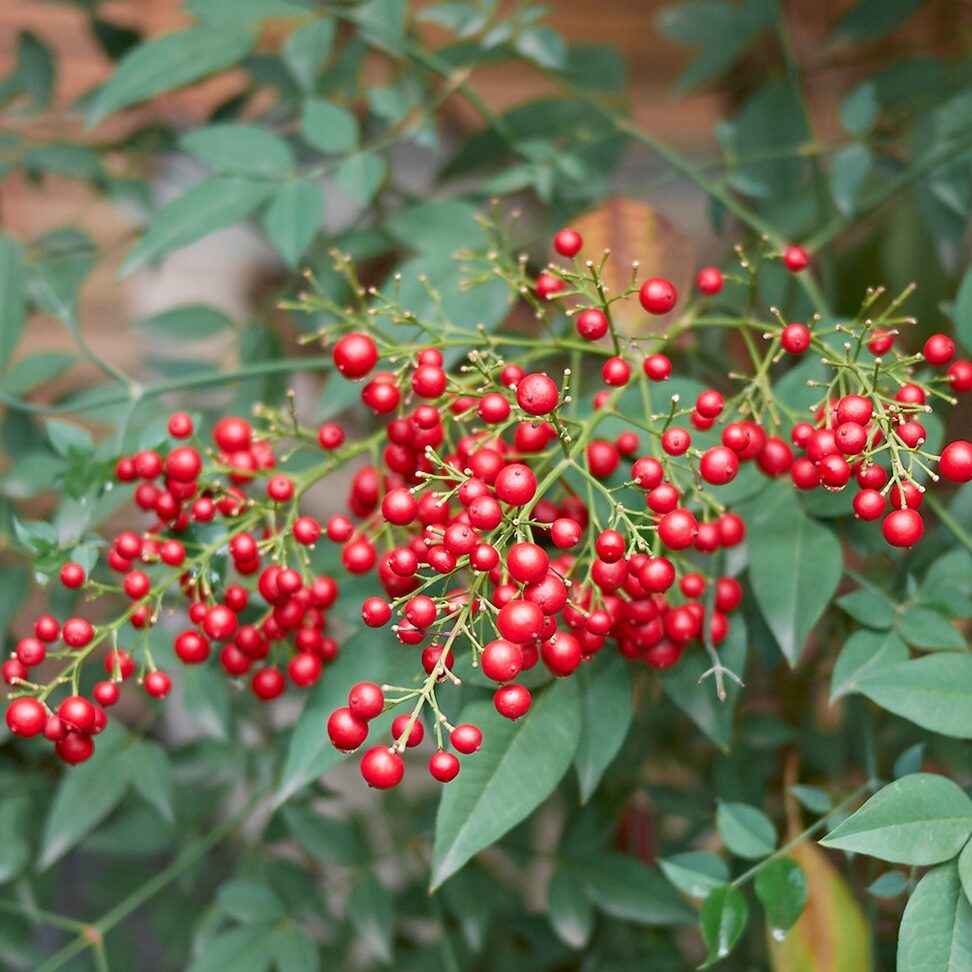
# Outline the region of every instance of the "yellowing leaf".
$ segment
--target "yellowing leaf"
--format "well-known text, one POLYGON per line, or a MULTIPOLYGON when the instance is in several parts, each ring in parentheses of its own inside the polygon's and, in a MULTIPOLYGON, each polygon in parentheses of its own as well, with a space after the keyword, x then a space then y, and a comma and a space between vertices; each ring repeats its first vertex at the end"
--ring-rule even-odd
POLYGON ((780 943, 768 933, 772 972, 856 972, 871 968, 871 939, 867 920, 850 887, 824 853, 812 842, 803 842, 789 854, 805 872, 809 891, 807 903, 800 918, 780 943))

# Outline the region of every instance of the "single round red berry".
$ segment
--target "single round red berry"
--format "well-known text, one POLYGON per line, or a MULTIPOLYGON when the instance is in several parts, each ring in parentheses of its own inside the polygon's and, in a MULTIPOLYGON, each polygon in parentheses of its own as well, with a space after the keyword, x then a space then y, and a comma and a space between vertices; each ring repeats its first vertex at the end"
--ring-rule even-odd
POLYGON ((944 334, 938 333, 928 338, 925 342, 923 348, 923 355, 930 364, 938 366, 946 364, 951 360, 955 352, 955 343, 950 337, 944 334))
POLYGON ((650 278, 641 285, 639 292, 639 299, 642 306, 648 313, 655 315, 663 315, 669 313, 674 307, 677 301, 677 293, 673 284, 665 278, 650 278))
POLYGON ((64 623, 62 631, 62 638, 69 647, 79 649, 88 645, 94 637, 94 630, 90 622, 82 618, 72 618, 64 623))
POLYGON ((516 390, 517 402, 524 411, 531 415, 538 416, 548 414, 556 408, 559 400, 559 389, 556 383, 547 375, 542 373, 534 373, 526 375, 517 385, 516 390))
POLYGON ((61 760, 71 765, 75 765, 84 762, 93 755, 95 747, 94 743, 90 735, 80 732, 70 732, 55 743, 55 752, 61 760))
POLYGON ((213 437, 216 444, 221 450, 227 453, 233 453, 249 449, 252 438, 252 428, 249 422, 241 417, 229 416, 219 420, 213 428, 213 437))
POLYGON ((947 374, 949 384, 953 391, 963 393, 972 390, 972 362, 965 360, 960 360, 952 363, 948 369, 947 374))
POLYGON ((338 749, 344 752, 350 752, 358 748, 367 738, 369 729, 366 721, 358 717, 350 708, 342 707, 334 710, 328 718, 326 730, 333 745, 338 749))
POLYGON ((554 247, 558 254, 570 258, 574 257, 581 249, 583 245, 583 240, 580 234, 573 230, 568 228, 564 228, 558 232, 554 238, 554 247))
POLYGON ((253 676, 251 683, 252 690, 258 699, 262 701, 269 701, 279 696, 284 692, 286 685, 285 678, 280 670, 271 666, 267 666, 258 670, 253 676))
POLYGON ((643 369, 645 374, 650 380, 659 382, 667 380, 672 374, 672 364, 669 358, 662 354, 654 354, 645 358, 643 365, 643 369))
POLYGON ((391 607, 387 601, 380 597, 373 596, 366 599, 362 605, 362 618, 365 624, 370 627, 382 627, 390 620, 392 612, 391 607))
POLYGON ((450 782, 458 775, 460 768, 459 760, 454 754, 440 751, 432 755, 429 761, 429 771, 432 777, 439 782, 444 783, 450 782))
POLYGON ((81 696, 73 695, 64 699, 58 707, 57 714, 61 721, 71 729, 80 732, 90 731, 95 724, 96 714, 95 708, 89 700, 81 696))
POLYGON ((317 681, 321 674, 323 666, 322 659, 313 651, 300 651, 288 661, 287 671, 291 681, 298 687, 304 688, 314 685, 317 681))
POLYGON ((94 699, 102 706, 106 707, 114 705, 118 700, 120 693, 118 683, 111 681, 101 681, 96 683, 92 691, 94 699))
POLYGON ((627 362, 622 357, 614 356, 607 359, 602 366, 602 378, 607 385, 617 387, 623 386, 629 381, 631 369, 627 362))
POLYGON ((781 346, 789 353, 798 355, 803 353, 809 348, 811 341, 810 331, 804 324, 794 322, 785 326, 781 333, 781 346))
POLYGON ((566 631, 558 631, 541 644, 540 656, 550 672, 557 677, 565 677, 573 673, 581 665, 583 658, 583 652, 580 641, 574 634, 566 631))
POLYGON ((350 689, 348 700, 348 706, 353 713, 360 718, 369 721, 382 713, 384 706, 384 696, 380 687, 374 683, 368 682, 359 682, 350 689))
POLYGON ((890 350, 893 344, 894 334, 890 331, 883 329, 875 329, 867 343, 868 349, 876 356, 884 355, 890 350))
POLYGON ((497 627, 502 637, 515 644, 520 645, 539 639, 543 628, 543 611, 537 604, 520 599, 513 599, 503 606, 498 613, 496 620, 497 627))
POLYGON ((725 403, 723 395, 716 390, 710 389, 700 393, 696 400, 695 409, 700 415, 706 418, 713 419, 717 417, 723 411, 725 403))
POLYGON ((404 775, 404 763, 399 755, 386 746, 375 746, 363 755, 360 766, 361 774, 369 786, 378 789, 392 789, 400 783, 404 775))
POLYGON ((792 272, 798 272, 806 268, 809 263, 809 255, 805 249, 796 245, 790 245, 784 250, 783 261, 786 268, 792 272))
POLYGON ((196 480, 202 470, 202 460, 197 450, 190 446, 180 446, 169 453, 165 461, 165 473, 171 479, 181 483, 189 483, 196 480))
MULTIPOLYGON (((513 463, 506 466, 497 474, 494 486, 497 499, 511 506, 523 506, 535 497, 537 485, 536 478, 532 470, 523 463, 513 463)), ((498 526, 498 520, 492 527, 498 526)))
POLYGON ((858 492, 853 499, 853 506, 856 516, 861 519, 867 521, 875 520, 884 514, 886 507, 886 502, 881 493, 874 489, 866 488, 858 492))
POLYGON ((661 445, 663 449, 668 455, 675 456, 683 455, 691 445, 691 437, 686 429, 679 427, 670 427, 661 435, 661 445))
POLYGON ((972 444, 964 440, 957 440, 948 444, 943 450, 939 460, 938 471, 944 478, 957 483, 964 483, 972 479, 972 444))
POLYGON ((500 683, 512 681, 521 672, 523 660, 522 652, 519 645, 500 637, 486 645, 481 657, 481 665, 483 673, 489 678, 500 683))
POLYGON ((333 350, 333 361, 339 372, 348 379, 355 379, 363 377, 374 367, 378 359, 377 347, 371 337, 362 333, 351 333, 343 337, 338 341, 333 350))
POLYGON ((151 696, 155 698, 163 698, 168 695, 171 689, 171 679, 166 673, 157 670, 149 672, 145 677, 144 684, 146 692, 151 696))
POLYGON ((28 697, 23 697, 13 701, 8 708, 6 714, 6 723, 12 734, 24 737, 31 737, 44 732, 48 717, 47 712, 43 705, 36 699, 28 697))
POLYGON ((297 542, 305 546, 312 546, 320 539, 322 531, 321 526, 316 519, 308 516, 303 516, 295 519, 292 529, 292 533, 297 542))
POLYGON ((539 546, 531 542, 521 542, 513 545, 507 553, 507 569, 514 580, 526 584, 537 582, 547 574, 549 559, 545 551, 539 546))
POLYGON ((722 272, 717 267, 704 267, 698 271, 695 280, 697 289, 702 293, 709 295, 717 294, 723 289, 724 280, 722 272))
POLYGON ((885 539, 890 545, 897 547, 911 547, 920 539, 924 531, 924 524, 920 513, 912 509, 898 509, 892 511, 884 520, 882 526, 882 532, 885 539))
POLYGON ((72 562, 66 562, 60 569, 59 575, 61 583, 66 587, 70 589, 76 589, 81 587, 85 583, 86 577, 84 568, 79 564, 72 562))
POLYGON ((579 336, 587 340, 594 341, 603 338, 609 330, 609 321, 604 312, 597 308, 589 308, 578 314, 576 321, 576 329, 579 336))
POLYGON ((698 524, 696 518, 690 511, 678 508, 664 515, 658 523, 658 531, 660 539, 670 549, 683 549, 691 545, 694 541, 698 532, 698 524))
POLYGON ((454 749, 463 754, 472 754, 480 749, 482 742, 482 732, 477 726, 470 724, 462 724, 455 727, 450 734, 450 742, 454 749))
POLYGON ((408 748, 416 747, 424 740, 425 731, 422 722, 416 718, 409 729, 411 718, 410 714, 401 714, 393 720, 391 729, 392 737, 397 743, 408 730, 408 735, 405 744, 408 748))
POLYGON ((873 405, 870 399, 860 395, 849 394, 839 400, 836 410, 837 424, 853 423, 864 427, 870 420, 873 414, 873 405))
MULTIPOLYGON (((186 631, 179 634, 174 640, 174 651, 178 658, 186 664, 199 664, 208 659, 211 647, 208 639, 195 631, 186 631)), ((233 613, 225 609, 229 614, 233 613)))
POLYGON ((704 453, 700 461, 700 474, 705 481, 714 485, 723 485, 732 481, 739 472, 739 460, 737 454, 726 446, 719 445, 711 448, 704 453))
POLYGON ((494 706, 501 716, 514 721, 524 715, 529 709, 532 699, 530 691, 524 685, 514 684, 501 687, 494 693, 494 706))
POLYGON ((344 443, 344 431, 337 423, 329 422, 321 425, 318 430, 318 441, 321 448, 330 451, 338 448, 344 443))

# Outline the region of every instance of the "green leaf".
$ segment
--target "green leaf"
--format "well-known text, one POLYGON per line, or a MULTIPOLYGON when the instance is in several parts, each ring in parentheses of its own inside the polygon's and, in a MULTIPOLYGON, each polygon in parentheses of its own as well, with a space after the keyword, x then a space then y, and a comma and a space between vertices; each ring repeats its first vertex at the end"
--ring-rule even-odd
POLYGON ((972 801, 956 783, 941 775, 918 773, 904 777, 885 786, 852 815, 841 823, 820 842, 827 847, 851 852, 867 854, 890 862, 921 866, 936 864, 954 857, 972 834, 972 801))
POLYGON ((46 234, 34 243, 43 256, 28 265, 28 287, 31 299, 45 312, 69 322, 69 327, 76 306, 78 289, 96 264, 97 251, 93 242, 86 234, 72 226, 46 234))
POLYGON ((197 26, 184 31, 167 34, 139 45, 127 53, 116 66, 108 81, 95 95, 88 112, 88 123, 91 127, 114 112, 170 90, 192 83, 231 66, 249 53, 254 37, 248 31, 228 23, 217 26, 197 26))
POLYGON ((358 126, 354 117, 345 109, 331 102, 318 98, 308 98, 303 102, 301 121, 301 135, 308 144, 324 152, 331 154, 342 154, 354 150, 358 143, 358 126))
POLYGON ((630 726, 633 714, 631 672, 631 665, 619 656, 600 653, 579 672, 582 727, 574 761, 583 804, 593 795, 605 771, 619 751, 630 726), (605 718, 604 713, 611 713, 611 718, 605 718))
POLYGON ((527 816, 552 792, 572 762, 578 744, 581 723, 579 690, 575 679, 564 679, 537 693, 528 713, 516 722, 503 719, 485 699, 469 704, 459 720, 480 725, 483 731, 482 750, 464 762, 459 778, 444 788, 438 811, 433 852, 432 883, 433 891, 483 848, 491 845, 527 816))
POLYGON ((968 352, 972 352, 972 267, 968 267, 963 276, 953 306, 953 315, 956 335, 961 346, 968 352))
POLYGON ((696 899, 704 899, 715 889, 727 883, 730 877, 729 870, 724 860, 714 853, 693 851, 684 853, 658 861, 660 868, 669 881, 685 894, 696 899))
POLYGON ((0 82, 0 104, 18 94, 28 95, 35 111, 46 108, 50 103, 55 81, 55 72, 54 59, 49 48, 45 45, 33 34, 27 31, 18 33, 16 66, 9 76, 0 82))
POLYGON ((365 945, 370 953, 383 962, 390 963, 393 957, 392 942, 394 926, 394 903, 389 893, 372 874, 365 872, 354 883, 348 901, 348 915, 358 937, 365 945))
POLYGON ((260 881, 249 879, 238 879, 223 884, 216 893, 217 900, 222 908, 229 916, 242 923, 274 921, 286 914, 284 902, 270 886, 260 881))
POLYGON ((869 673, 860 679, 856 689, 881 707, 932 731, 959 738, 972 738, 972 654, 939 653, 913 660, 900 662, 869 673))
POLYGON ((392 54, 400 53, 405 31, 407 8, 407 0, 367 0, 356 5, 353 15, 354 19, 359 25, 366 40, 372 45, 392 54))
POLYGON ((271 938, 271 948, 274 955, 277 972, 320 972, 320 956, 316 944, 301 927, 294 923, 286 923, 274 929, 271 938))
POLYGON ((567 61, 561 72, 565 80, 577 89, 592 92, 621 93, 626 87, 626 63, 620 53, 609 47, 594 45, 572 44, 567 53, 567 61))
POLYGON ((723 842, 730 851, 740 857, 755 859, 771 854, 776 845, 776 833, 772 821, 759 809, 750 805, 736 802, 720 802, 717 810, 716 825, 723 842))
POLYGON ((807 878, 799 864, 787 857, 780 857, 770 861, 757 873, 754 884, 755 893, 766 913, 772 935, 777 941, 781 941, 803 912, 808 896, 807 878))
POLYGON ((28 836, 28 823, 31 807, 28 797, 21 793, 7 793, 0 802, 0 831, 3 835, 3 839, 0 843, 0 884, 6 883, 21 873, 31 859, 31 848, 28 836))
POLYGON ((951 861, 927 873, 918 884, 910 898, 903 914, 898 936, 896 972, 952 972, 972 968, 972 906, 961 890, 955 863, 951 861))
POLYGON ((893 766, 893 774, 895 779, 920 771, 925 756, 925 743, 918 743, 903 751, 896 759, 893 766))
POLYGON ((868 893, 875 897, 886 898, 898 897, 907 888, 908 878, 906 874, 897 870, 892 870, 881 875, 871 883, 867 889, 868 893))
POLYGON ((103 179, 105 174, 98 151, 88 146, 65 142, 53 142, 45 145, 32 147, 28 151, 25 163, 26 168, 33 173, 39 171, 59 174, 74 178, 93 180, 103 179))
POLYGON ((293 150, 285 140, 267 129, 244 124, 222 123, 195 129, 182 136, 179 143, 182 147, 218 173, 256 178, 283 179, 293 172, 296 162, 293 150))
POLYGON ((126 275, 152 261, 202 238, 215 231, 232 225, 250 215, 273 191, 273 184, 253 181, 234 176, 214 176, 190 188, 164 207, 155 217, 146 232, 129 252, 122 267, 122 274, 126 275))
POLYGON ((336 660, 328 666, 327 677, 319 680, 306 699, 303 710, 294 727, 275 800, 275 806, 279 806, 310 782, 344 759, 344 755, 333 747, 325 731, 327 718, 334 709, 346 704, 347 693, 355 682, 360 681, 360 672, 383 673, 387 652, 373 631, 360 630, 343 644, 336 660))
POLYGON ((342 194, 351 202, 361 206, 369 204, 385 180, 387 172, 387 164, 384 157, 374 152, 353 153, 341 161, 335 169, 335 181, 342 194))
POLYGON ((300 88, 305 92, 312 91, 320 68, 328 58, 332 49, 335 35, 335 20, 330 17, 320 17, 291 34, 284 45, 282 56, 284 62, 300 88))
POLYGON ((23 252, 20 244, 8 236, 0 235, 0 368, 5 367, 22 336, 24 327, 25 305, 23 282, 22 258, 23 252))
POLYGON ((48 419, 46 425, 48 437, 54 450, 63 457, 88 457, 94 452, 94 441, 90 432, 83 427, 72 422, 59 419, 48 419))
POLYGON ((547 892, 547 915, 558 937, 572 949, 582 949, 590 939, 594 923, 594 909, 584 889, 582 882, 569 863, 562 863, 556 869, 551 877, 547 892))
POLYGON ((865 145, 855 144, 842 149, 833 156, 829 173, 831 194, 838 209, 846 218, 851 218, 857 211, 859 197, 867 176, 875 162, 871 152, 865 145))
POLYGON ((700 918, 702 935, 708 950, 706 961, 700 968, 706 968, 729 955, 738 942, 746 926, 748 918, 748 908, 745 898, 739 890, 729 885, 724 885, 710 892, 703 905, 700 918))
POLYGON ((901 662, 906 662, 909 656, 907 647, 895 631, 881 632, 861 630, 854 633, 845 643, 838 657, 832 674, 830 704, 847 694, 858 691, 861 680, 872 674, 901 662))
POLYGON ((942 613, 928 608, 917 606, 906 609, 899 619, 897 629, 902 638, 913 647, 928 650, 966 650, 966 641, 960 633, 942 613))
POLYGON ((165 821, 174 822, 172 769, 167 751, 162 746, 144 739, 126 750, 130 778, 134 789, 159 815, 165 821))
POLYGON ((972 904, 972 840, 965 845, 958 858, 957 864, 959 877, 967 900, 972 904))
POLYGON ((219 740, 229 739, 230 705, 229 692, 225 678, 220 676, 213 667, 205 665, 186 666, 182 674, 184 687, 184 700, 189 719, 195 727, 207 737, 219 740))
POLYGON ((876 629, 889 629, 895 621, 895 606, 887 599, 873 591, 862 588, 844 595, 836 600, 836 604, 849 615, 860 623, 876 629))
POLYGON ((523 57, 544 68, 556 71, 565 68, 567 59, 567 47, 562 37, 553 28, 541 26, 528 28, 520 32, 514 39, 514 47, 523 57))
POLYGON ((812 813, 821 815, 829 811, 832 806, 832 801, 828 793, 818 787, 797 784, 789 787, 789 791, 798 801, 804 807, 812 813))
POLYGON ((139 329, 159 338, 177 341, 187 341, 207 339, 232 328, 233 322, 226 314, 212 307, 201 304, 191 304, 177 307, 152 316, 141 321, 137 325, 139 329))
POLYGON ((913 15, 924 4, 925 0, 863 0, 859 4, 849 11, 835 27, 834 33, 842 39, 860 41, 871 41, 893 31, 913 15))
POLYGON ((323 864, 356 865, 361 863, 363 852, 359 839, 348 822, 316 812, 302 806, 293 806, 283 809, 282 815, 292 836, 305 851, 323 864))
POLYGON ((45 822, 37 866, 39 870, 45 870, 75 846, 106 818, 119 804, 129 785, 126 739, 123 729, 112 729, 111 722, 108 729, 96 739, 96 754, 91 760, 73 768, 64 775, 58 785, 45 822))
POLYGON ((877 117, 879 106, 877 88, 873 81, 867 80, 854 87, 851 91, 841 102, 839 108, 841 123, 848 132, 853 135, 861 135, 868 131, 877 117))
POLYGON ((595 856, 570 862, 589 897, 600 910, 617 919, 649 926, 668 926, 692 923, 695 917, 695 912, 683 902, 669 883, 654 869, 633 858, 618 853, 600 852, 595 856))
POLYGON ((187 972, 224 972, 231 969, 235 972, 265 972, 274 960, 272 936, 268 934, 268 927, 263 922, 241 926, 210 939, 189 966, 187 972))
POLYGON ((74 355, 54 352, 44 352, 24 357, 15 363, 8 373, 0 377, 0 390, 8 394, 20 396, 26 394, 58 376, 77 360, 74 355))
POLYGON ((381 226, 402 246, 417 251, 435 254, 454 253, 460 250, 485 244, 485 237, 477 221, 477 211, 474 206, 460 199, 426 201, 398 209, 385 218, 381 226))
POLYGON ((807 636, 829 603, 840 581, 843 569, 843 560, 840 543, 829 529, 806 516, 792 487, 788 484, 773 482, 750 508, 747 522, 751 525, 748 534, 749 574, 757 604, 784 655, 791 665, 796 664, 807 636))
POLYGON ((264 215, 264 227, 268 237, 277 250, 290 266, 297 266, 310 243, 321 229, 324 217, 324 200, 320 187, 311 180, 302 179, 286 182, 278 189, 264 215))
MULTIPOLYGON (((664 691, 723 752, 728 752, 733 723, 733 715, 741 693, 740 686, 730 678, 725 680, 726 698, 723 702, 718 699, 714 679, 710 676, 701 681, 701 675, 712 666, 705 654, 698 652, 685 655, 676 666, 662 673, 661 680, 664 691)), ((747 655, 747 640, 745 622, 738 614, 732 619, 726 641, 720 646, 719 653, 723 664, 738 675, 743 677, 747 655)))

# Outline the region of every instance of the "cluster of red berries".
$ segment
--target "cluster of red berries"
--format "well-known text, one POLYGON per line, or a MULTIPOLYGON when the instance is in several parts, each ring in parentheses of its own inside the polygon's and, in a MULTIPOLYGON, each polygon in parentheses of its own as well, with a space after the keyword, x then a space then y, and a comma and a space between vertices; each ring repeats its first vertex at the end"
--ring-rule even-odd
MULTIPOLYGON (((124 623, 145 635, 172 592, 181 595, 186 621, 173 634, 173 652, 186 665, 205 663, 215 651, 227 676, 247 679, 258 700, 314 684, 339 644, 327 632, 327 611, 339 596, 335 578, 313 570, 307 550, 320 542, 339 545, 341 564, 352 575, 375 573, 381 586, 361 604, 362 622, 373 629, 388 628, 402 645, 416 647, 419 686, 380 686, 363 680, 330 716, 325 729, 336 749, 353 752, 366 742, 371 720, 401 705, 408 709, 393 720, 390 743, 375 745, 363 754, 360 772, 378 788, 395 787, 403 779, 405 749, 420 746, 430 726, 436 738, 428 772, 439 782, 450 782, 460 771, 459 755, 475 753, 483 734, 476 725, 452 725, 440 709, 435 693, 441 682, 458 682, 454 648, 468 647, 472 663, 494 684, 493 705, 503 718, 518 719, 531 708, 531 691, 520 679, 539 663, 554 677, 568 677, 607 644, 631 659, 658 670, 673 665, 695 642, 712 654, 727 635, 744 590, 738 581, 697 557, 741 543, 747 527, 717 494, 751 461, 766 476, 790 475, 798 488, 842 489, 855 476, 860 489, 853 508, 865 520, 884 516, 884 535, 893 546, 909 546, 921 536, 921 471, 958 482, 972 479, 972 444, 959 441, 926 455, 921 417, 936 379, 955 392, 972 388, 972 364, 954 361, 954 343, 944 334, 929 338, 920 357, 897 357, 882 370, 895 333, 886 329, 861 330, 860 339, 874 356, 872 380, 830 386, 814 422, 797 422, 788 442, 758 420, 750 396, 704 389, 690 405, 674 397, 666 415, 641 415, 613 439, 594 436, 630 382, 664 382, 673 375, 672 360, 662 352, 644 353, 635 340, 623 345, 611 321, 611 303, 634 296, 649 315, 670 315, 679 300, 674 286, 662 277, 646 281, 608 299, 589 260, 586 273, 552 265, 533 281, 542 312, 543 301, 574 301, 568 310, 577 334, 597 350, 601 387, 593 395, 593 413, 578 418, 565 371, 562 381, 543 370, 528 370, 501 357, 502 340, 471 332, 468 365, 447 371, 441 347, 385 348, 364 329, 343 334, 330 349, 336 371, 361 385, 361 400, 376 415, 385 416, 373 463, 359 466, 352 478, 345 510, 321 522, 297 509, 307 487, 363 450, 345 446, 345 429, 331 421, 307 432, 265 410, 266 428, 258 432, 247 419, 227 416, 214 424, 211 448, 197 439, 193 421, 185 412, 170 416, 168 431, 173 443, 117 461, 116 479, 133 485, 135 506, 155 518, 141 531, 123 530, 106 547, 106 578, 91 578, 80 564, 65 563, 61 584, 92 596, 121 595, 129 602, 119 618, 98 626, 81 617, 40 617, 2 669, 15 694, 6 714, 9 728, 23 736, 44 735, 67 763, 89 757, 123 682, 132 679, 158 699, 170 692, 171 682, 144 646, 117 647, 124 623), (276 468, 294 444, 324 451, 324 462, 293 477, 276 468), (106 675, 84 696, 79 689, 82 664, 101 645, 106 675), (925 361, 948 374, 925 383, 900 378, 925 361), (700 447, 692 441, 720 424, 718 444, 700 447), (61 669, 46 684, 38 680, 46 661, 61 669), (632 367, 629 348, 640 354, 640 369, 632 367), (71 693, 55 704, 54 696, 63 685, 71 693)), ((829 351, 807 324, 769 326, 767 364, 817 348, 829 351)), ((703 297, 719 294, 726 279, 717 267, 701 268, 695 286, 703 297)), ((575 259, 584 241, 570 229, 556 235, 553 248, 563 257, 575 259)), ((782 254, 783 263, 795 273, 808 266, 807 252, 792 246, 782 254)))

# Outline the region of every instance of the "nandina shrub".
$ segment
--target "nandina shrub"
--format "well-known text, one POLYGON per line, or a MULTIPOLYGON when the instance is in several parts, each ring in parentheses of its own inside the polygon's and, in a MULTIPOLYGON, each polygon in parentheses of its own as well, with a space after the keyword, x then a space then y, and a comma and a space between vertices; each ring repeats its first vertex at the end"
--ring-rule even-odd
MULTIPOLYGON (((3 143, 29 180, 71 179, 147 218, 121 266, 126 275, 221 227, 246 219, 276 252, 270 297, 245 326, 207 305, 178 306, 139 323, 147 342, 137 379, 90 344, 80 290, 95 260, 92 238, 74 226, 22 241, 0 236, 2 437, 9 461, 0 502, 17 549, 5 551, 0 597, 17 631, 3 665, 10 737, 2 749, 0 947, 10 967, 221 969, 418 968, 763 968, 954 969, 972 949, 972 808, 967 789, 972 678, 963 626, 970 613, 968 396, 972 274, 955 291, 968 207, 965 63, 954 51, 913 62, 879 41, 906 13, 865 1, 834 25, 833 38, 874 40, 879 68, 844 93, 833 143, 813 136, 816 108, 804 98, 830 53, 801 72, 784 7, 689 3, 664 12, 662 29, 702 52, 681 83, 713 82, 753 45, 768 55, 731 80, 734 108, 719 127, 719 159, 698 164, 633 125, 622 113, 623 68, 610 50, 565 44, 534 9, 448 3, 414 10, 396 0, 320 8, 296 0, 192 0, 192 28, 144 41, 95 2, 77 15, 117 67, 78 108, 118 126, 81 144, 21 125, 3 143), (607 192, 623 147, 654 151, 705 194, 726 251, 710 261, 650 206, 607 192), (471 79, 501 58, 534 65, 560 92, 496 115, 471 79), (213 116, 183 132, 151 98, 234 67, 207 90, 213 116), (165 204, 152 206, 144 179, 177 148, 209 174, 165 204), (16 354, 27 306, 36 313, 28 338, 62 320, 78 353, 16 354), (428 199, 394 151, 403 143, 445 161, 428 199), (82 359, 108 382, 67 396, 48 387, 82 359), (482 131, 456 131, 454 96, 479 115, 482 131), (238 363, 205 360, 211 338, 230 342, 238 363), (352 225, 334 229, 333 203, 354 207, 352 225)), ((52 55, 27 33, 0 96, 19 111, 43 109, 52 95, 52 55)), ((679 213, 669 174, 633 190, 679 213)))

